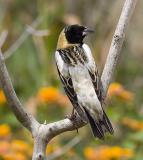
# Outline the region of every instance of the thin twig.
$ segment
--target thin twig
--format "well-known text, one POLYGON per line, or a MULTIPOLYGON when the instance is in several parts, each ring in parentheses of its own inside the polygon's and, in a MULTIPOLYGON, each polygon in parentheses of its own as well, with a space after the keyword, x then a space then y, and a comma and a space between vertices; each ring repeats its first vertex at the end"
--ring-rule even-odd
POLYGON ((8 32, 9 31, 5 30, 1 33, 0 40, 0 49, 1 49, 7 37, 8 33, 8 32))
POLYGON ((76 145, 81 141, 81 138, 78 136, 75 137, 64 146, 61 148, 57 150, 53 153, 47 156, 47 160, 53 160, 58 158, 65 154, 76 145))
POLYGON ((27 32, 28 32, 33 35, 36 36, 43 37, 44 36, 48 36, 49 35, 49 31, 47 29, 43 30, 37 30, 31 26, 27 25, 27 32))
MULTIPOLYGON (((17 49, 23 44, 30 34, 30 32, 27 32, 27 27, 25 30, 21 35, 14 43, 8 50, 4 52, 4 58, 5 60, 9 58, 12 54, 14 54, 17 49)), ((33 22, 31 25, 32 29, 33 28, 39 27, 37 26, 41 23, 42 19, 43 18, 39 17, 34 21, 33 22)))
MULTIPOLYGON (((37 124, 35 123, 36 121, 33 116, 27 113, 24 109, 22 105, 15 92, 10 78, 9 79, 9 75, 7 69, 3 60, 4 60, 4 58, 0 47, 0 80, 1 86, 4 92, 7 99, 8 103, 10 106, 17 119, 28 129, 31 131, 32 129, 32 123, 37 124)), ((7 32, 3 31, 0 37, 1 46, 1 48, 4 43, 6 39, 7 32)))

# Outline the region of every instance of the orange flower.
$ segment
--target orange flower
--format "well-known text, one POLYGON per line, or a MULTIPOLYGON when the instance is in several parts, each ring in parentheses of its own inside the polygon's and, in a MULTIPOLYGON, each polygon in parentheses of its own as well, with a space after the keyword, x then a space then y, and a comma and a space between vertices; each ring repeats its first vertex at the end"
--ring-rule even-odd
POLYGON ((0 104, 4 104, 6 101, 5 95, 4 94, 2 90, 0 90, 0 104))
POLYGON ((89 147, 88 147, 84 149, 84 153, 85 157, 89 160, 96 160, 96 156, 97 157, 95 153, 95 150, 93 148, 89 147))
POLYGON ((129 149, 125 148, 123 148, 116 146, 111 147, 109 146, 101 146, 103 147, 99 147, 95 149, 90 147, 86 148, 85 147, 84 154, 87 160, 110 160, 114 159, 118 160, 122 158, 127 159, 132 157, 133 155, 133 151, 129 149))
POLYGON ((4 154, 8 153, 8 152, 10 148, 10 143, 9 143, 5 141, 1 141, 0 144, 0 155, 4 155, 4 154))
POLYGON ((123 91, 123 86, 120 84, 116 82, 112 83, 111 83, 108 90, 108 96, 110 97, 119 93, 123 91))
POLYGON ((122 119, 122 124, 123 124, 134 130, 143 130, 143 122, 141 121, 140 121, 126 117, 122 119))
POLYGON ((38 92, 37 97, 40 102, 50 102, 48 103, 52 102, 55 102, 57 99, 59 95, 59 93, 57 89, 53 87, 45 87, 41 88, 38 92))
POLYGON ((4 138, 10 135, 11 131, 10 127, 8 127, 10 126, 6 124, 2 124, 1 126, 0 124, 0 138, 4 138))
POLYGON ((13 140, 11 143, 11 149, 15 152, 20 152, 27 153, 28 152, 30 148, 28 144, 25 142, 21 140, 13 140))
POLYGON ((124 87, 120 84, 116 82, 112 83, 109 87, 108 92, 108 94, 107 94, 110 99, 112 96, 116 96, 125 101, 129 102, 133 101, 134 97, 132 92, 125 90, 124 87))
POLYGON ((126 149, 122 150, 122 154, 126 157, 130 157, 128 158, 133 157, 133 153, 134 154, 132 150, 130 149, 124 148, 126 149))
POLYGON ((66 96, 58 91, 59 90, 53 87, 44 87, 40 89, 39 90, 37 95, 37 99, 39 102, 46 103, 56 103, 62 106, 69 105, 69 101, 67 97, 68 96, 66 96))
POLYGON ((4 160, 26 160, 28 158, 24 157, 26 156, 22 154, 17 152, 18 153, 6 153, 6 154, 2 156, 4 160))
POLYGON ((134 97, 133 93, 129 91, 123 90, 123 91, 119 96, 120 98, 128 102, 129 102, 133 101, 134 97))
POLYGON ((57 103, 62 106, 69 106, 70 104, 70 102, 67 96, 62 94, 59 94, 59 97, 57 99, 57 103))
POLYGON ((117 146, 112 147, 108 148, 108 147, 103 150, 103 154, 106 150, 106 152, 110 160, 110 156, 112 159, 116 158, 114 159, 118 159, 122 157, 123 156, 124 156, 122 152, 123 150, 123 149, 117 146), (104 150, 105 150, 105 151, 104 152, 104 150))

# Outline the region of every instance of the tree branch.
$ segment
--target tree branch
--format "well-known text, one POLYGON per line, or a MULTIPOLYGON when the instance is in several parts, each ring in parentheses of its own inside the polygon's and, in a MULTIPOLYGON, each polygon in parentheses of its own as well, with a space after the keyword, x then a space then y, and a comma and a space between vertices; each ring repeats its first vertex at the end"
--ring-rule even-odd
POLYGON ((116 67, 118 60, 120 56, 123 42, 124 42, 126 30, 131 17, 136 5, 137 1, 138 0, 126 0, 123 7, 120 18, 119 19, 115 32, 113 36, 113 37, 109 51, 104 68, 101 79, 103 86, 103 91, 104 97, 106 97, 107 91, 110 84, 112 80, 116 67))
MULTIPOLYGON (((74 121, 72 121, 68 119, 61 120, 53 123, 47 124, 40 124, 36 121, 34 117, 25 111, 16 94, 14 90, 7 70, 4 62, 4 58, 0 49, 0 82, 9 104, 10 105, 13 112, 17 118, 21 123, 24 126, 30 130, 33 136, 34 140, 34 150, 32 160, 42 160, 46 158, 45 154, 46 150, 46 147, 49 141, 56 136, 64 132, 74 130, 78 128, 76 127, 81 127, 85 125, 81 120, 79 116, 76 116, 74 121)), ((117 62, 120 55, 123 42, 125 38, 125 33, 131 16, 134 10, 137 0, 126 0, 117 26, 114 34, 109 52, 103 72, 101 78, 103 86, 103 93, 105 97, 107 92, 110 83, 111 83, 114 73, 117 62)), ((21 44, 25 38, 24 34, 23 37, 17 41, 16 40, 16 44, 11 47, 6 53, 6 57, 9 57, 21 44)), ((0 38, 0 47, 2 47, 6 37, 4 32, 0 38)), ((27 38, 27 34, 26 32, 26 36, 27 38)))
MULTIPOLYGON (((26 42, 25 41, 31 33, 29 31, 27 27, 25 30, 21 35, 9 49, 4 52, 4 58, 5 60, 9 58, 13 53, 14 55, 14 52, 24 43, 22 42, 26 42)), ((31 25, 32 28, 35 28, 41 23, 42 19, 41 17, 38 17, 36 20, 35 19, 31 25)))
POLYGON ((0 47, 1 49, 7 37, 8 33, 8 31, 6 30, 1 33, 0 42, 0 47))
MULTIPOLYGON (((16 94, 13 88, 11 80, 10 80, 8 72, 4 62, 4 58, 0 47, 0 82, 3 90, 7 99, 8 103, 10 106, 12 110, 17 118, 23 125, 24 126, 31 131, 31 126, 32 128, 35 124, 35 120, 33 116, 27 113, 24 109, 17 96, 16 95, 16 94)), ((1 48, 6 38, 7 33, 5 31, 3 32, 2 33, 0 38, 1 46, 0 46, 1 48)))

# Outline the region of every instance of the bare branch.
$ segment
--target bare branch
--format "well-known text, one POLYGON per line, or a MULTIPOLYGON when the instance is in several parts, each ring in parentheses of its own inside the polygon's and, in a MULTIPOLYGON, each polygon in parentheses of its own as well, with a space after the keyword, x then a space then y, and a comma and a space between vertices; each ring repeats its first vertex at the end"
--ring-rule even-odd
POLYGON ((7 37, 8 33, 8 31, 6 30, 1 33, 0 42, 0 49, 1 49, 7 37))
POLYGON ((71 131, 81 127, 85 125, 87 123, 83 123, 83 122, 78 115, 76 115, 74 121, 69 120, 71 119, 66 118, 66 119, 51 123, 47 125, 46 130, 50 132, 49 133, 50 137, 55 137, 55 136, 60 134, 66 131, 71 131))
POLYGON ((45 153, 46 147, 48 143, 51 139, 57 135, 66 131, 71 131, 81 127, 84 125, 85 125, 82 121, 78 115, 75 118, 74 122, 66 118, 66 119, 51 123, 46 125, 45 123, 40 125, 34 130, 33 129, 34 145, 34 151, 33 155, 32 160, 36 160, 41 158, 41 159, 45 157, 45 153))
MULTIPOLYGON (((24 109, 17 96, 16 95, 16 94, 13 88, 12 83, 9 77, 9 75, 4 62, 4 58, 0 47, 0 81, 1 85, 6 97, 9 104, 12 110, 17 118, 27 129, 31 130, 32 124, 33 123, 35 123, 35 119, 31 116, 33 115, 28 114, 24 109)), ((3 44, 6 37, 7 32, 3 32, 0 38, 1 45, 3 44)))
POLYGON ((36 36, 42 37, 43 36, 48 36, 49 35, 49 31, 47 29, 45 30, 37 30, 31 26, 28 25, 27 28, 27 32, 28 32, 33 35, 36 36))
POLYGON ((126 0, 123 8, 115 31, 111 44, 107 58, 102 75, 101 79, 102 81, 103 87, 103 91, 104 97, 106 97, 107 91, 110 84, 112 80, 116 67, 119 57, 120 57, 122 45, 125 38, 125 35, 127 28, 129 22, 136 5, 137 1, 138 0, 126 0))
MULTIPOLYGON (((26 29, 21 35, 14 43, 8 50, 4 52, 4 58, 5 60, 9 58, 17 49, 21 46, 31 33, 29 32, 27 32, 27 27, 26 29)), ((41 23, 42 19, 43 18, 39 17, 34 21, 33 22, 31 25, 32 28, 35 28, 41 23)))

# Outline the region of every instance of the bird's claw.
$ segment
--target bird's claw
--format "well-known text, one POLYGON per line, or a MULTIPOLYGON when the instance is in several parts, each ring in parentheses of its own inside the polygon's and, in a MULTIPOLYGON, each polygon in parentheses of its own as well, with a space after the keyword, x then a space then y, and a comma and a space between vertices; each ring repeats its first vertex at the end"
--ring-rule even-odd
POLYGON ((74 121, 77 115, 77 113, 73 113, 75 114, 67 115, 64 117, 67 118, 72 121, 74 121))
POLYGON ((78 134, 78 127, 76 123, 76 121, 77 113, 75 112, 70 115, 66 115, 65 118, 67 118, 72 121, 74 126, 75 126, 77 132, 78 134))

